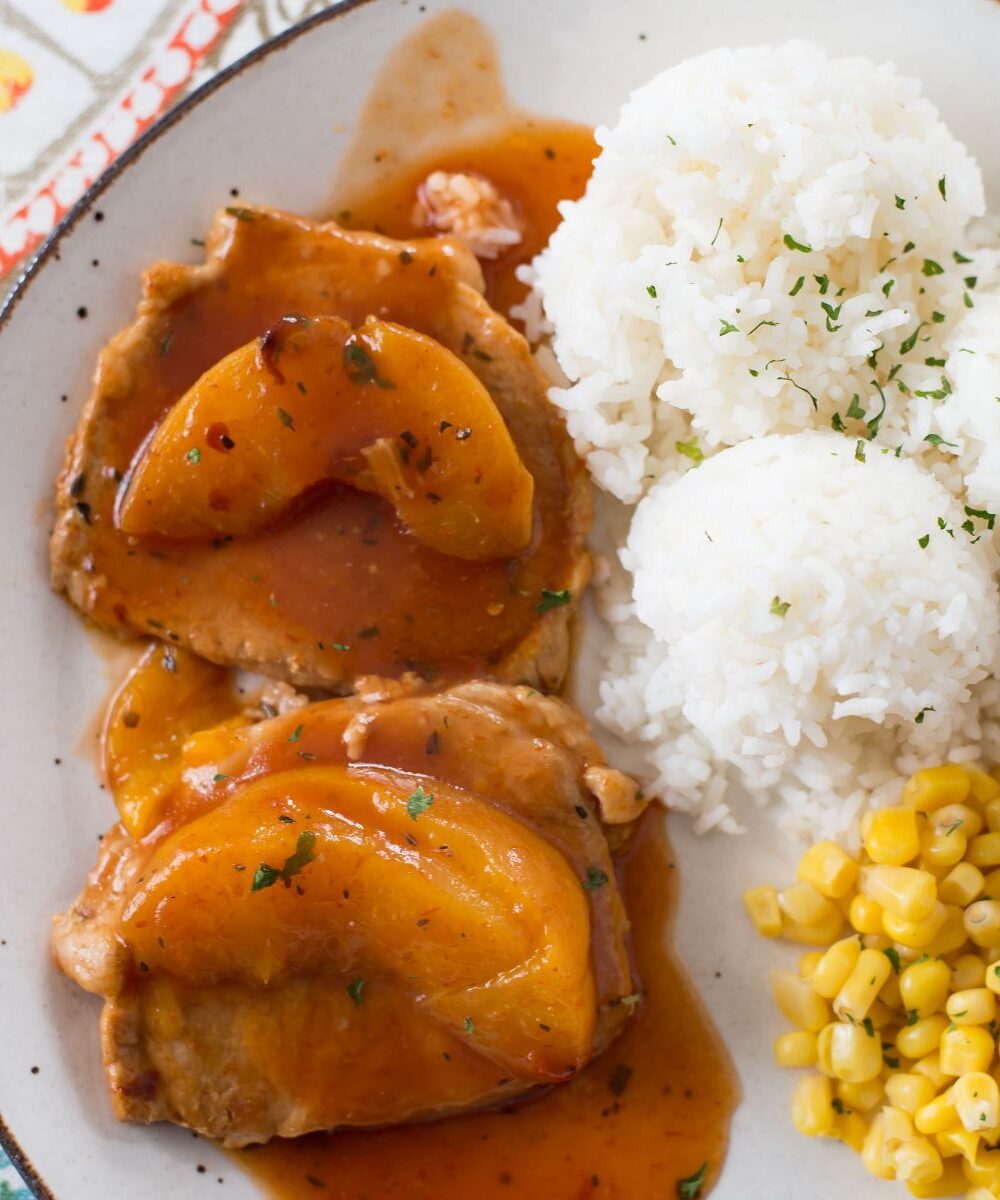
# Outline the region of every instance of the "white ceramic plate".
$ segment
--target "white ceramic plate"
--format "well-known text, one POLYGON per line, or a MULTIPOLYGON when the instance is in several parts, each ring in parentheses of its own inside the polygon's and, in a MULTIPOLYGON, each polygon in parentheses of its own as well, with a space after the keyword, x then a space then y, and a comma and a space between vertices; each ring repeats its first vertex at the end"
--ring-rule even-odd
MULTIPOLYGON (((205 1195, 240 1200, 256 1195, 255 1186, 209 1146, 176 1129, 121 1127, 111 1120, 99 1064, 96 1002, 54 971, 47 954, 48 919, 77 892, 112 810, 94 771, 92 720, 107 688, 106 662, 70 608, 47 589, 46 546, 51 482, 85 394, 96 353, 107 337, 132 317, 142 266, 160 256, 184 259, 233 186, 245 197, 308 213, 326 209, 335 165, 376 68, 394 44, 440 6, 436 0, 359 0, 335 7, 252 55, 160 123, 72 212, 0 319, 0 507, 6 521, 0 615, 0 779, 0 1129, 38 1196, 70 1200, 188 1200, 205 1195)), ((833 51, 891 59, 919 78, 953 129, 981 159, 993 205, 1000 203, 1000 147, 994 133, 1000 101, 1000 4, 989 0, 716 0, 702 5, 680 0, 464 0, 496 35, 509 88, 518 104, 534 112, 595 123, 612 119, 627 91, 666 65, 713 47, 809 36, 833 51)), ((676 941, 734 1057, 744 1091, 717 1200, 838 1200, 889 1195, 842 1147, 803 1140, 790 1130, 786 1107, 791 1084, 771 1063, 771 1041, 780 1027, 766 994, 765 971, 782 953, 752 938, 739 899, 745 885, 789 874, 795 856, 761 818, 752 836, 696 841, 680 818, 670 823, 684 878, 676 941)), ((584 661, 577 688, 584 708, 593 695, 584 661)))

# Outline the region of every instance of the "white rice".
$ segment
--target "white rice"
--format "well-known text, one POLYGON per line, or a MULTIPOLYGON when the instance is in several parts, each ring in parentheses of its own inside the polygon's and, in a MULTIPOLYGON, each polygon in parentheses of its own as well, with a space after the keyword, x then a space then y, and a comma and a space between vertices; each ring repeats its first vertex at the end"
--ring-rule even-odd
MULTIPOLYGON (((991 540, 961 530, 964 514, 947 491, 916 464, 831 433, 808 432, 748 441, 721 453, 676 483, 660 482, 640 501, 621 560, 634 579, 632 594, 613 614, 621 630, 601 686, 601 720, 627 739, 647 742, 654 784, 677 807, 705 814, 706 785, 730 766, 754 791, 786 803, 781 822, 794 832, 837 835, 845 831, 871 783, 943 758, 951 748, 980 741, 980 690, 1000 655, 1000 614, 993 577, 996 559, 991 540)), ((716 822, 729 816, 711 793, 716 822)))
POLYGON ((706 827, 739 828, 725 795, 727 779, 738 778, 763 802, 780 800, 782 825, 799 833, 835 835, 848 830, 861 807, 897 793, 900 773, 941 758, 968 759, 1000 750, 998 726, 986 716, 1000 698, 994 673, 1000 640, 995 514, 1000 510, 1000 246, 985 224, 980 170, 912 80, 862 59, 829 60, 816 46, 798 42, 774 48, 718 50, 664 72, 632 94, 614 128, 597 131, 602 151, 584 198, 562 206, 563 222, 525 277, 535 286, 523 310, 531 334, 546 331, 569 385, 551 391, 598 485, 636 510, 628 540, 599 597, 615 634, 607 650, 599 716, 611 729, 644 748, 650 784, 706 827), (784 617, 770 612, 773 598, 790 605, 784 617))

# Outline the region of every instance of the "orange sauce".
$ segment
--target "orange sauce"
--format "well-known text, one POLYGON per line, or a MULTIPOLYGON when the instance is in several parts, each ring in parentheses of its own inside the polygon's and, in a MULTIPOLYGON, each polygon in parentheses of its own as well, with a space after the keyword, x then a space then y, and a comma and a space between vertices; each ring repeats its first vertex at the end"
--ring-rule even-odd
POLYGON ((536 1098, 485 1113, 376 1131, 346 1131, 289 1141, 278 1140, 234 1155, 275 1200, 502 1200, 671 1200, 678 1180, 691 1176, 706 1162, 704 1195, 720 1168, 731 1113, 738 1098, 738 1086, 727 1055, 681 967, 666 947, 676 900, 677 872, 659 813, 645 816, 619 869, 632 927, 632 949, 644 996, 640 1010, 623 1035, 573 1082, 552 1088, 536 1098))
POLYGON ((481 261, 491 305, 504 314, 523 299, 527 288, 516 279, 515 271, 542 250, 559 220, 557 205, 562 200, 575 200, 583 194, 598 149, 591 128, 566 122, 544 121, 513 115, 507 125, 484 138, 455 146, 395 172, 393 177, 368 194, 361 194, 348 208, 334 215, 350 228, 377 230, 402 239, 431 234, 416 203, 418 186, 432 170, 483 174, 512 202, 522 225, 522 240, 492 260, 481 261))

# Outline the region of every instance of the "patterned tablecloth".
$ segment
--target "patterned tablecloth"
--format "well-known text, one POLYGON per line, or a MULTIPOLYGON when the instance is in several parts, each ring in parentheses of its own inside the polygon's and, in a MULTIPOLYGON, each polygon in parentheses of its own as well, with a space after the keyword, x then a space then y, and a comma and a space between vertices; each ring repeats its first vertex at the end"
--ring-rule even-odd
MULTIPOLYGON (((329 6, 329 0, 0 0, 0 299, 11 289, 26 261, 83 192, 131 142, 175 102, 214 73, 292 23, 329 6)), ((30 1200, 30 1194, 0 1149, 0 1200, 30 1200)))

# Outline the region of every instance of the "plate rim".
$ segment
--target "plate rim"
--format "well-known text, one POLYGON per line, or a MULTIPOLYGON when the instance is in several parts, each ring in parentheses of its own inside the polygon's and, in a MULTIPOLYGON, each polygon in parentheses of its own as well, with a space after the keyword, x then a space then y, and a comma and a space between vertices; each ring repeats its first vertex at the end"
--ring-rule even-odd
MULTIPOLYGON (((372 3, 377 0, 336 0, 330 6, 290 26, 244 54, 200 85, 155 121, 105 169, 103 173, 88 187, 32 256, 17 278, 13 288, 0 306, 0 339, 7 330, 17 306, 41 271, 54 257, 64 236, 72 230, 116 180, 140 160, 146 150, 211 96, 249 68, 269 57, 273 52, 283 49, 318 27, 372 3)), ((0 1147, 35 1200, 58 1200, 19 1143, 15 1134, 0 1111, 0 1147)))

